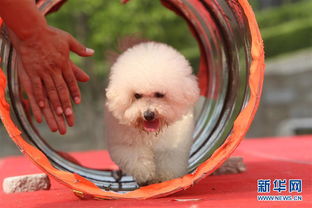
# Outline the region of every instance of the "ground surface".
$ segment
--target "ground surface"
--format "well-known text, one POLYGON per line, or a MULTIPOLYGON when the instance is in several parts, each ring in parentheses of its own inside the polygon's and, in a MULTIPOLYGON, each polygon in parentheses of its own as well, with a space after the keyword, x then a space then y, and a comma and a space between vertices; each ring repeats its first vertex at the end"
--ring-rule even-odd
MULTIPOLYGON (((135 200, 87 201, 76 198, 69 189, 53 180, 51 190, 49 191, 41 191, 33 193, 5 194, 0 189, 0 208, 87 208, 110 207, 184 207, 192 208, 209 207, 241 207, 246 208, 263 207, 281 207, 285 208, 289 207, 304 208, 312 208, 312 136, 305 137, 264 139, 252 139, 243 141, 236 151, 234 155, 243 156, 247 167, 247 171, 240 174, 216 176, 212 176, 208 177, 188 190, 177 193, 169 197, 149 200, 135 200), (304 201, 274 202, 261 202, 257 201, 257 182, 258 179, 276 179, 302 179, 302 193, 289 193, 289 190, 280 193, 273 191, 265 195, 301 195, 304 201)), ((38 173, 40 172, 29 160, 23 157, 10 157, 0 159, 0 182, 2 183, 4 177, 23 174, 38 173)), ((100 152, 91 152, 87 153, 78 153, 74 155, 78 158, 82 159, 92 166, 92 160, 95 156, 99 157, 104 154, 100 152)), ((107 161, 102 163, 111 163, 107 161)))

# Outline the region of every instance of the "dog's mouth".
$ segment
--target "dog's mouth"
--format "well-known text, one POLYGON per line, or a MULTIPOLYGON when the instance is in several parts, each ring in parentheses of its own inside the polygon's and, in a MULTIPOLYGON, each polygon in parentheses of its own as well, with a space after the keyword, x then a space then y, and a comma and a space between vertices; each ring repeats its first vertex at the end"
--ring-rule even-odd
POLYGON ((160 127, 160 119, 155 119, 150 121, 144 120, 143 123, 143 127, 145 131, 150 132, 154 132, 159 131, 160 127))

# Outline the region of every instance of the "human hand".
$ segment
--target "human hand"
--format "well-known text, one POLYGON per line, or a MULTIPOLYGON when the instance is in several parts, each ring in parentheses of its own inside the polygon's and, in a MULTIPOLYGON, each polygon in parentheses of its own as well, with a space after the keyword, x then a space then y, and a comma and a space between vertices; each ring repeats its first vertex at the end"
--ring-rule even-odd
MULTIPOLYGON (((39 107, 35 99, 30 79, 28 75, 25 71, 20 59, 20 57, 17 57, 18 78, 19 80, 21 93, 20 94, 22 97, 24 92, 27 96, 27 98, 21 97, 23 103, 28 106, 24 106, 29 119, 31 119, 30 109, 35 119, 38 123, 42 123, 43 117, 44 117, 51 131, 54 132, 58 131, 62 135, 66 133, 66 124, 63 115, 57 115, 54 109, 51 105, 47 99, 47 95, 44 102, 49 103, 42 108, 39 107)), ((84 72, 77 67, 73 65, 73 70, 77 81, 84 82, 85 80, 85 76, 84 72)), ((67 122, 69 126, 74 126, 74 118, 72 114, 71 116, 67 117, 67 122)), ((45 96, 46 94, 45 89, 43 93, 45 96)))
MULTIPOLYGON (((64 112, 68 125, 71 126, 74 124, 74 120, 71 102, 70 95, 76 104, 80 103, 81 99, 80 91, 78 86, 77 81, 88 81, 89 79, 88 75, 72 63, 69 59, 69 54, 71 50, 81 56, 90 56, 94 53, 92 49, 87 49, 83 46, 70 35, 65 32, 51 27, 44 29, 42 29, 32 37, 22 40, 18 39, 13 32, 9 32, 12 41, 17 53, 21 60, 25 74, 22 76, 28 75, 28 79, 23 80, 30 85, 32 90, 28 90, 28 97, 33 99, 37 106, 41 107, 44 112, 48 112, 47 109, 50 109, 48 114, 54 113, 60 117, 64 112)), ((37 121, 39 121, 39 112, 33 103, 32 106, 31 104, 32 110, 37 121)), ((49 116, 49 124, 50 128, 53 126, 51 122, 53 117, 49 116)), ((54 120, 59 120, 57 116, 54 120)))
MULTIPOLYGON (((49 102, 48 101, 46 96, 45 100, 47 104, 42 108, 39 107, 35 99, 31 83, 31 81, 27 73, 26 73, 19 57, 17 57, 18 79, 19 79, 20 87, 20 93, 22 102, 24 105, 25 110, 27 114, 28 119, 31 119, 30 109, 35 119, 38 123, 42 123, 42 117, 44 117, 51 131, 54 132, 59 131, 60 134, 65 134, 66 132, 66 126, 63 115, 57 115, 49 102), (24 92, 27 96, 28 97, 23 97, 24 92)), ((69 123, 70 126, 74 123, 69 123)), ((46 94, 45 90, 43 93, 46 94)))

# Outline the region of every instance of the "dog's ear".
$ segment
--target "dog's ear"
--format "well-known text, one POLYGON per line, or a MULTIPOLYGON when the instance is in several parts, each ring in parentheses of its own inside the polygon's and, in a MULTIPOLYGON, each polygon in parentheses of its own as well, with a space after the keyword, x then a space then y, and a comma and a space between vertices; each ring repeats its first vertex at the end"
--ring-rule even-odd
POLYGON ((108 109, 117 119, 122 120, 124 116, 124 114, 126 110, 131 104, 132 100, 131 99, 128 95, 130 93, 128 93, 123 90, 121 90, 121 92, 115 89, 120 89, 115 87, 109 86, 106 90, 106 105, 108 109))
POLYGON ((183 83, 183 88, 182 86, 183 94, 183 98, 185 101, 185 103, 189 103, 190 105, 191 106, 195 104, 199 98, 200 92, 199 85, 198 87, 197 77, 194 75, 192 74, 187 77, 183 83))

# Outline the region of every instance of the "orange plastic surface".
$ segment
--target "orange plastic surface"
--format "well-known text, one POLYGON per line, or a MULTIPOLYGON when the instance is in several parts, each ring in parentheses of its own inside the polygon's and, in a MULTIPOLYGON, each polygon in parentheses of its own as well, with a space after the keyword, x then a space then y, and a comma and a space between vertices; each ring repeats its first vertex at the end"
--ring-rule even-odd
POLYGON ((5 74, 0 69, 0 115, 3 123, 12 140, 18 145, 22 152, 26 155, 39 167, 45 172, 70 188, 79 196, 85 198, 105 199, 132 198, 142 199, 159 197, 168 195, 181 190, 186 189, 191 186, 196 182, 212 173, 217 168, 225 161, 240 143, 248 129, 256 112, 259 103, 262 87, 264 72, 264 58, 263 43, 254 14, 247 0, 238 0, 242 7, 248 19, 249 26, 252 36, 252 43, 251 48, 252 60, 249 79, 250 97, 247 105, 240 113, 234 124, 232 132, 222 146, 216 150, 212 156, 198 167, 193 174, 188 174, 181 178, 175 179, 158 184, 151 185, 123 194, 112 192, 103 191, 91 182, 84 178, 76 174, 59 170, 53 167, 51 163, 43 153, 33 146, 29 144, 22 138, 21 133, 11 119, 10 114, 10 107, 5 98, 6 80, 5 74))

